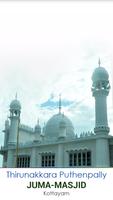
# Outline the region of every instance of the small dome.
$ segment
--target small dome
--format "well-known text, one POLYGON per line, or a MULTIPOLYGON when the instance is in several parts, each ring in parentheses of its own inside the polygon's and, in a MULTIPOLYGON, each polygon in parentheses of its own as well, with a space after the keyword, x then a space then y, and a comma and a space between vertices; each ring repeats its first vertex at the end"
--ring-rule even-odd
POLYGON ((12 101, 10 105, 10 109, 16 110, 20 110, 21 109, 21 105, 19 101, 16 99, 12 101))
POLYGON ((60 129, 60 126, 62 125, 64 126, 65 124, 66 130, 66 136, 71 138, 74 137, 75 133, 74 135, 74 129, 71 121, 63 114, 60 113, 53 116, 53 117, 49 119, 45 127, 45 137, 58 137, 60 129))
POLYGON ((93 73, 92 77, 92 81, 94 82, 101 81, 99 80, 104 81, 108 81, 109 77, 109 75, 105 68, 99 66, 99 67, 96 68, 93 73))

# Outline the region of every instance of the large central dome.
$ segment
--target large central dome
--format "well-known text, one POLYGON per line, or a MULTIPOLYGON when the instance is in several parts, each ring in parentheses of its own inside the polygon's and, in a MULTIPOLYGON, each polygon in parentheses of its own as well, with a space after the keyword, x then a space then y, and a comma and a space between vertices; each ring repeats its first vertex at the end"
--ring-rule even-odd
POLYGON ((49 119, 46 125, 45 130, 45 137, 57 137, 57 139, 59 134, 60 128, 60 124, 63 122, 65 124, 66 128, 66 137, 70 138, 74 137, 75 133, 74 135, 74 128, 71 121, 63 114, 59 113, 53 116, 53 117, 49 119))

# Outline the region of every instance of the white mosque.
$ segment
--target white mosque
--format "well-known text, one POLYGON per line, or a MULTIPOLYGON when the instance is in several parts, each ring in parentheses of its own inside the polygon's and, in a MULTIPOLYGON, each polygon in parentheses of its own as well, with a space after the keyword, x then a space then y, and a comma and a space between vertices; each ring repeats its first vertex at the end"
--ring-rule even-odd
POLYGON ((42 131, 38 121, 38 124, 33 128, 21 124, 20 116, 21 112, 21 106, 20 102, 16 99, 11 102, 10 107, 10 123, 9 120, 5 120, 4 141, 4 146, 2 146, 0 150, 0 154, 3 155, 3 167, 13 168, 14 167, 22 168, 31 167, 73 167, 77 168, 84 167, 113 167, 113 136, 110 135, 110 129, 108 125, 107 112, 107 97, 109 93, 110 87, 109 81, 109 77, 108 73, 105 68, 101 67, 99 62, 99 66, 94 70, 92 77, 92 94, 95 99, 95 123, 94 132, 90 132, 84 133, 79 136, 74 132, 74 128, 72 123, 68 117, 64 115, 61 111, 61 99, 59 102, 59 112, 51 117, 45 125, 42 131))

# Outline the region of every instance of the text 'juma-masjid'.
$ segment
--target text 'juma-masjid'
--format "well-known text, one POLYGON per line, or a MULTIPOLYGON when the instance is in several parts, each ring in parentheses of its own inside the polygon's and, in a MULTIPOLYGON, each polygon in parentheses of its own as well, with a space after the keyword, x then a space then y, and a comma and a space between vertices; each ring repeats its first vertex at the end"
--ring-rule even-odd
POLYGON ((108 124, 107 111, 107 96, 109 95, 110 87, 109 79, 109 75, 105 68, 101 67, 99 61, 99 65, 94 71, 92 77, 92 94, 95 100, 95 123, 94 132, 90 132, 84 133, 79 136, 74 132, 74 127, 69 118, 61 112, 61 98, 59 101, 59 112, 51 117, 42 129, 38 121, 37 125, 33 128, 21 124, 20 116, 21 112, 21 106, 20 102, 16 99, 11 102, 10 107, 10 123, 9 120, 5 120, 4 140, 4 144, 0 150, 0 154, 3 155, 3 167, 13 168, 14 167, 22 168, 27 167, 85 167, 113 167, 113 137, 110 133, 110 129, 108 124))

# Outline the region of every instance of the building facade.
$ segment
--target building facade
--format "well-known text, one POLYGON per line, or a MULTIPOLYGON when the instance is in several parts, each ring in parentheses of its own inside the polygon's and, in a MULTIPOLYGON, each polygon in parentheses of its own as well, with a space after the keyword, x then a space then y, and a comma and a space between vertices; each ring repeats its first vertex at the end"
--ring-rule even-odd
POLYGON ((92 95, 95 100, 95 126, 93 132, 82 133, 79 137, 75 134, 73 125, 69 118, 61 112, 61 101, 59 101, 59 112, 55 115, 51 117, 42 129, 41 128, 38 121, 34 129, 28 126, 22 125, 20 120, 21 110, 21 106, 20 102, 16 99, 11 102, 10 107, 10 123, 9 120, 5 120, 4 141, 4 146, 1 147, 0 152, 3 156, 3 167, 17 167, 21 168, 26 167, 86 167, 113 167, 113 136, 110 135, 110 129, 108 125, 107 112, 107 97, 109 94, 110 86, 109 81, 109 77, 108 73, 105 68, 101 67, 99 62, 99 66, 94 70, 92 77, 92 95))

